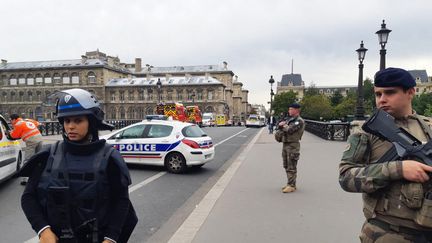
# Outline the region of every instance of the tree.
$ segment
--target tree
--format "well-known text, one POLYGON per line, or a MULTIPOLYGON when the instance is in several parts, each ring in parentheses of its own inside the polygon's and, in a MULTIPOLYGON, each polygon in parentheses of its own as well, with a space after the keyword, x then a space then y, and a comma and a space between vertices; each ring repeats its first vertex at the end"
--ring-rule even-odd
POLYGON ((425 111, 424 112, 424 116, 431 117, 432 117, 432 106, 431 104, 427 104, 427 107, 425 111))
POLYGON ((339 90, 336 90, 332 96, 331 95, 330 99, 331 104, 333 107, 336 106, 342 102, 344 97, 342 95, 339 90))
POLYGON ((374 86, 371 79, 370 78, 366 78, 366 80, 364 80, 363 88, 364 92, 364 106, 366 113, 371 114, 373 110, 374 110, 376 106, 375 101, 374 86))
POLYGON ((341 119, 347 116, 348 115, 353 115, 355 110, 356 104, 356 97, 352 95, 348 95, 347 97, 344 97, 341 103, 334 107, 334 118, 337 119, 341 119))
POLYGON ((281 93, 274 96, 272 107, 275 113, 274 112, 275 115, 279 114, 283 112, 287 112, 289 105, 293 103, 297 102, 297 93, 291 90, 290 91, 281 93))
POLYGON ((318 90, 313 82, 312 82, 309 87, 305 90, 305 92, 304 96, 312 96, 317 95, 319 94, 319 90, 318 90))
POLYGON ((309 95, 304 97, 301 103, 302 103, 302 115, 306 118, 316 120, 320 120, 320 118, 327 120, 332 118, 333 116, 333 112, 332 108, 330 104, 330 100, 326 96, 319 94, 315 95, 309 95))
POLYGON ((425 114, 425 112, 429 109, 428 105, 431 104, 432 104, 432 93, 423 93, 418 96, 414 97, 413 102, 413 107, 416 112, 421 115, 425 114))

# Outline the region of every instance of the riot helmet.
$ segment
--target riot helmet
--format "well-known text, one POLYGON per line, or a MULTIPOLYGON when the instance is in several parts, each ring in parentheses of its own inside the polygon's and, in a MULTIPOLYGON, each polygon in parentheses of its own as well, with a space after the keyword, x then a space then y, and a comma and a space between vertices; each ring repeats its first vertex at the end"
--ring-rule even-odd
POLYGON ((112 130, 114 127, 104 121, 104 113, 100 106, 100 104, 94 95, 87 91, 82 89, 74 88, 76 89, 70 89, 58 92, 59 94, 56 106, 56 113, 58 120, 62 125, 64 117, 86 115, 90 121, 94 121, 96 123, 94 128, 98 130, 112 130))

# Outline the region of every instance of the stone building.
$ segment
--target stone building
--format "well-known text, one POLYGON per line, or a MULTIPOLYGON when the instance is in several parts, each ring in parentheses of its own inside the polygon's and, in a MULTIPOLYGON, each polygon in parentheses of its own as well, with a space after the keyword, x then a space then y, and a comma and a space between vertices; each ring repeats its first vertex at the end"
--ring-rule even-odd
POLYGON ((226 61, 221 65, 182 66, 170 67, 153 67, 149 65, 142 67, 140 57, 131 64, 121 63, 118 57, 108 56, 98 50, 96 51, 88 52, 79 59, 55 61, 23 62, 9 62, 2 60, 0 67, 0 113, 4 115, 15 113, 42 120, 53 120, 54 102, 55 93, 61 90, 73 88, 83 88, 96 95, 100 101, 108 119, 142 119, 145 115, 154 113, 157 102, 182 102, 186 105, 196 104, 203 110, 217 113, 226 114, 230 117, 244 117, 248 110, 248 91, 242 88, 243 84, 237 81, 232 71, 228 69, 226 61), (158 90, 156 84, 159 78, 162 83, 162 88, 158 90))

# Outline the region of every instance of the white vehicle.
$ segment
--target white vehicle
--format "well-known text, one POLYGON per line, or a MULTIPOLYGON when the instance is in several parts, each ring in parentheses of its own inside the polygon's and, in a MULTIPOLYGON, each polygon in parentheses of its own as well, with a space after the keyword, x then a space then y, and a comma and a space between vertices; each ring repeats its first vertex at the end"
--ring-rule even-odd
POLYGON ((0 114, 0 182, 5 180, 13 176, 16 172, 20 170, 23 164, 23 153, 21 149, 21 140, 13 140, 9 138, 6 134, 11 130, 5 119, 0 114))
POLYGON ((246 119, 246 123, 245 126, 248 127, 261 127, 265 126, 265 117, 253 114, 252 114, 246 119))
POLYGON ((202 125, 203 127, 207 126, 211 127, 209 126, 215 126, 215 114, 211 113, 203 113, 202 120, 202 125))
POLYGON ((172 173, 182 173, 189 167, 200 167, 214 158, 215 151, 213 145, 212 139, 204 133, 199 126, 194 124, 176 121, 154 120, 144 120, 114 132, 100 137, 107 140, 107 143, 112 144, 121 154, 127 163, 131 163, 153 165, 165 166, 168 171, 172 173))

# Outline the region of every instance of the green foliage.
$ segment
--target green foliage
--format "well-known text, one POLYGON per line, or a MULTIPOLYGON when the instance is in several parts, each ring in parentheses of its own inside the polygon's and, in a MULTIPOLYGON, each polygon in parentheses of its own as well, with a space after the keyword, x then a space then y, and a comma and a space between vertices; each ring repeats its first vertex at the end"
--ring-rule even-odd
POLYGON ((338 89, 331 97, 330 95, 330 100, 331 104, 333 107, 336 106, 342 102, 344 97, 342 95, 338 89))
POLYGON ((367 78, 366 79, 363 84, 364 96, 364 105, 366 112, 370 114, 374 109, 376 106, 375 101, 374 86, 371 79, 367 78))
POLYGON ((314 83, 310 83, 312 84, 305 90, 304 96, 310 96, 319 95, 319 91, 316 87, 314 83))
POLYGON ((333 108, 334 110, 334 119, 340 119, 344 118, 348 115, 353 115, 356 107, 356 98, 352 96, 348 96, 344 98, 343 98, 342 102, 333 108))
POLYGON ((290 104, 297 102, 297 93, 291 90, 290 91, 281 93, 274 96, 272 107, 275 113, 273 114, 279 114, 283 112, 287 112, 290 104))
POLYGON ((333 113, 329 98, 323 95, 319 94, 315 95, 309 95, 304 97, 301 103, 302 103, 302 116, 309 119, 318 120, 321 118, 325 120, 331 119, 333 117, 333 113))
POLYGON ((424 112, 424 116, 431 117, 432 117, 432 106, 431 104, 427 104, 427 107, 425 111, 424 112))
POLYGON ((430 104, 432 104, 432 93, 423 93, 418 96, 414 97, 413 102, 413 108, 418 114, 423 115, 430 111, 430 104))

